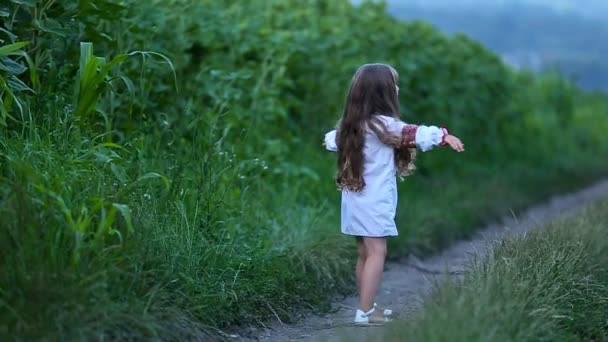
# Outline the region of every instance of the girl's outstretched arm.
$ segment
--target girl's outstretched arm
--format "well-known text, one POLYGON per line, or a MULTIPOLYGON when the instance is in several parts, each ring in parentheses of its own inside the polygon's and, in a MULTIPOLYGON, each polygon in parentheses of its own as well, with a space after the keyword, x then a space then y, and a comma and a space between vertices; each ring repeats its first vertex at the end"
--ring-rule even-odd
POLYGON ((457 152, 464 152, 464 146, 459 138, 449 134, 448 128, 442 127, 404 124, 402 128, 403 145, 407 147, 417 147, 424 151, 428 151, 437 146, 444 146, 448 145, 457 152))

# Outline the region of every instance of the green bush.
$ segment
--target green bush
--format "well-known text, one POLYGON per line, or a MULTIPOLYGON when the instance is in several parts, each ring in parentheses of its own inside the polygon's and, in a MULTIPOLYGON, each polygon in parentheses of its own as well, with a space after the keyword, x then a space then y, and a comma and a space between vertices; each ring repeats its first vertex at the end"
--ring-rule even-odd
POLYGON ((401 73, 401 97, 405 121, 447 125, 467 143, 467 153, 457 157, 444 150, 421 155, 418 174, 402 184, 398 220, 402 236, 391 241, 393 257, 413 252, 428 252, 472 232, 478 224, 557 192, 579 186, 602 174, 608 165, 599 155, 605 154, 608 102, 604 96, 583 93, 557 76, 538 77, 512 72, 483 47, 463 36, 445 37, 425 23, 400 22, 385 14, 384 5, 369 2, 357 7, 346 1, 256 1, 11 0, 1 6, 0 80, 6 80, 0 93, 3 110, 0 131, 0 332, 21 339, 134 338, 180 339, 232 325, 258 323, 273 317, 288 319, 302 307, 325 309, 333 294, 352 290, 352 241, 339 233, 339 195, 333 183, 335 157, 320 146, 323 133, 337 122, 350 76, 361 63, 378 60, 393 64, 401 73), (5 56, 7 46, 20 48, 5 56))
POLYGON ((608 273, 604 266, 608 260, 608 245, 604 239, 608 212, 608 202, 604 201, 588 209, 574 218, 556 221, 541 231, 498 243, 488 257, 476 262, 461 281, 448 280, 441 283, 425 301, 420 311, 402 322, 391 325, 385 337, 386 341, 401 341, 405 335, 411 341, 598 341, 608 339, 608 273))

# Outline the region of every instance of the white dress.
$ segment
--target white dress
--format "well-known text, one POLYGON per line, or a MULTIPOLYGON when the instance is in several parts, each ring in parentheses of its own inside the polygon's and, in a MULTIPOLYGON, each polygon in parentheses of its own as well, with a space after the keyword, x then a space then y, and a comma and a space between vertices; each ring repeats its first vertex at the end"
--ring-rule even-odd
MULTIPOLYGON (((341 230, 343 234, 367 237, 378 237, 397 236, 398 232, 394 221, 398 197, 396 180, 397 172, 394 161, 394 148, 381 142, 371 130, 367 129, 364 148, 364 170, 363 175, 366 187, 360 192, 342 191, 341 212, 341 230)), ((425 152, 436 146, 440 145, 446 132, 441 128, 434 126, 412 126, 415 130, 415 142, 418 148, 425 152)), ((388 116, 379 116, 386 126, 387 130, 396 134, 400 134, 405 126, 411 126, 399 120, 388 116)), ((336 138, 336 131, 334 130, 325 135, 325 146, 330 151, 337 151, 336 138)))

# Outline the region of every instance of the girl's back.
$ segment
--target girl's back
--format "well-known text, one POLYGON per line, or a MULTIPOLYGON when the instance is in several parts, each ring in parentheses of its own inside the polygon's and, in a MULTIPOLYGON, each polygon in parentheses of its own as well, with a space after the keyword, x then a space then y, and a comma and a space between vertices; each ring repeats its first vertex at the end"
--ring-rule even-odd
POLYGON ((347 98, 343 116, 338 129, 325 134, 325 144, 327 149, 338 152, 336 183, 342 192, 341 221, 342 233, 357 237, 359 256, 357 263, 357 283, 360 296, 359 308, 356 312, 354 322, 360 324, 367 324, 377 321, 383 321, 393 313, 390 309, 375 313, 376 305, 373 301, 380 279, 386 254, 386 237, 399 235, 394 221, 397 203, 396 175, 409 175, 413 170, 413 153, 410 148, 417 147, 424 151, 430 150, 434 146, 448 144, 457 151, 463 151, 463 147, 458 138, 449 135, 446 129, 435 127, 408 125, 399 120, 398 75, 392 67, 382 64, 368 64, 359 68, 353 77, 347 98))

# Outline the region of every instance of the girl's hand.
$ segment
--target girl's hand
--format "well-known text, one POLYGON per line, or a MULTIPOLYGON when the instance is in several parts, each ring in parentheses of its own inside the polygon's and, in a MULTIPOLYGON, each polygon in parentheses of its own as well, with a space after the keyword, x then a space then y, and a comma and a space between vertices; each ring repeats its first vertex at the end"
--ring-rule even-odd
POLYGON ((464 150, 464 146, 458 137, 449 134, 444 138, 444 142, 449 145, 452 149, 458 152, 463 152, 464 150))

